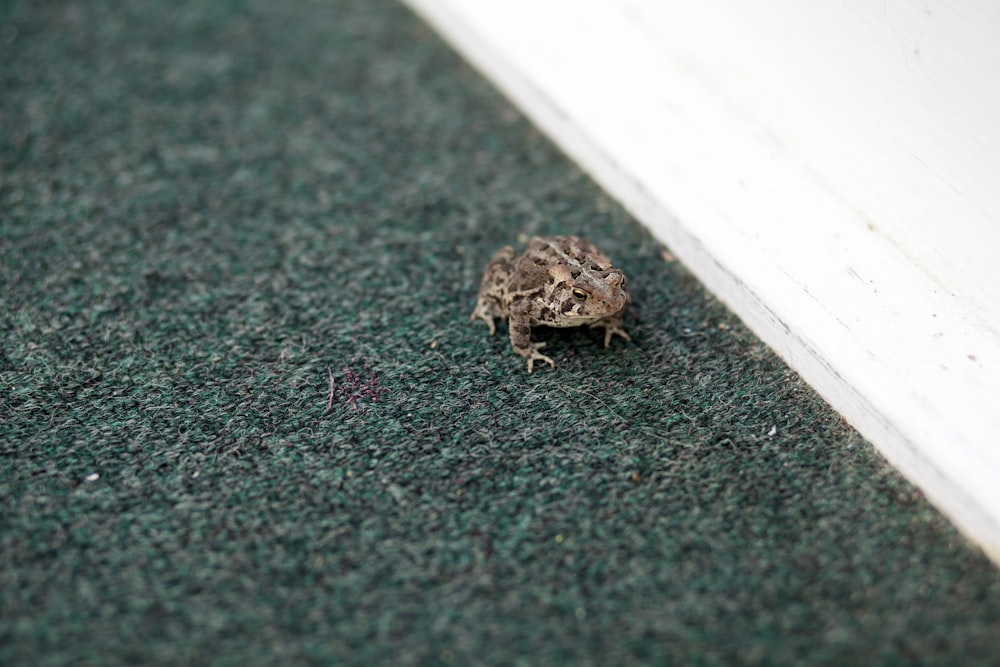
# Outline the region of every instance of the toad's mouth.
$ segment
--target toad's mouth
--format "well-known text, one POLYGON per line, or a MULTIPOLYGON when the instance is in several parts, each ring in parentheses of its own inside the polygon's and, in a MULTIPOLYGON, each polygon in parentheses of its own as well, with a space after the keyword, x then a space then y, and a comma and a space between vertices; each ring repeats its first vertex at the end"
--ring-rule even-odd
POLYGON ((570 326, 575 326, 592 323, 614 315, 622 310, 625 304, 623 299, 616 309, 613 304, 605 304, 606 307, 594 307, 595 304, 578 304, 572 308, 561 313, 559 318, 568 322, 570 326))
POLYGON ((564 309, 563 314, 568 317, 572 317, 582 319, 600 319, 614 314, 622 310, 626 303, 626 299, 623 294, 621 297, 616 296, 612 298, 592 299, 584 303, 575 303, 571 307, 564 309))

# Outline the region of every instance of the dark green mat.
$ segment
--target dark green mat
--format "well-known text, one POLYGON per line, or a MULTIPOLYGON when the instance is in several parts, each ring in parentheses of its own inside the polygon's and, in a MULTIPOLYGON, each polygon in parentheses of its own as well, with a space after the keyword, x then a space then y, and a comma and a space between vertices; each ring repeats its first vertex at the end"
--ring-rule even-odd
POLYGON ((657 244, 404 8, 386 0, 206 2, 8 0, 0 5, 0 247, 2 251, 0 425, 0 665, 209 664, 1000 664, 1000 578, 995 570, 800 381, 675 263, 665 262, 657 244), (548 350, 560 365, 528 376, 506 340, 468 322, 482 265, 498 247, 534 233, 581 233, 595 240, 628 274, 636 304, 626 323, 635 341, 603 350, 598 333, 554 331, 548 350))

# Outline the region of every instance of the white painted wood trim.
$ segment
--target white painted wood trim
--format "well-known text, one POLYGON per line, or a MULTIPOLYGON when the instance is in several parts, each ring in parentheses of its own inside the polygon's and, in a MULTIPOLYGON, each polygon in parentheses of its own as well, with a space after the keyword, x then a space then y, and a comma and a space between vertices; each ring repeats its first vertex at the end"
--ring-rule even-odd
POLYGON ((997 563, 1000 559, 1000 263, 993 259, 1000 246, 1000 4, 988 0, 904 2, 900 0, 789 0, 673 2, 643 0, 405 0, 492 80, 571 156, 637 216, 715 293, 737 313, 997 563))

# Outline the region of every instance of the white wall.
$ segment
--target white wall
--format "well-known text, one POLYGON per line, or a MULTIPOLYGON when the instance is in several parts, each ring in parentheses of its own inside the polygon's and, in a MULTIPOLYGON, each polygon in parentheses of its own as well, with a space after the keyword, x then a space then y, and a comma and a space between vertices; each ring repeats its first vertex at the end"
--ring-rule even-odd
POLYGON ((993 255, 1000 250, 1000 3, 987 1, 813 0, 699 0, 407 0, 506 92, 571 155, 659 235, 685 263, 998 562, 1000 558, 1000 265, 993 255))

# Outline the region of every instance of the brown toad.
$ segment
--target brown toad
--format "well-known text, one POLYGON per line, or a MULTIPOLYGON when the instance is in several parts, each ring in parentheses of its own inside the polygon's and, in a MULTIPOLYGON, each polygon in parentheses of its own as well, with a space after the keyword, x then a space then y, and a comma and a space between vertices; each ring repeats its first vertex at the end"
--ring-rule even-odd
POLYGON ((539 352, 547 343, 531 341, 531 330, 533 326, 570 327, 586 325, 604 328, 604 346, 608 347, 614 334, 630 340, 622 325, 625 306, 630 300, 625 289, 625 277, 598 248, 585 239, 573 236, 558 237, 534 237, 519 257, 510 245, 497 252, 487 266, 482 279, 477 305, 470 319, 482 319, 488 324, 491 336, 497 331, 493 319, 507 320, 511 342, 515 352, 526 358, 530 374, 537 359, 555 367, 554 361, 539 352))

